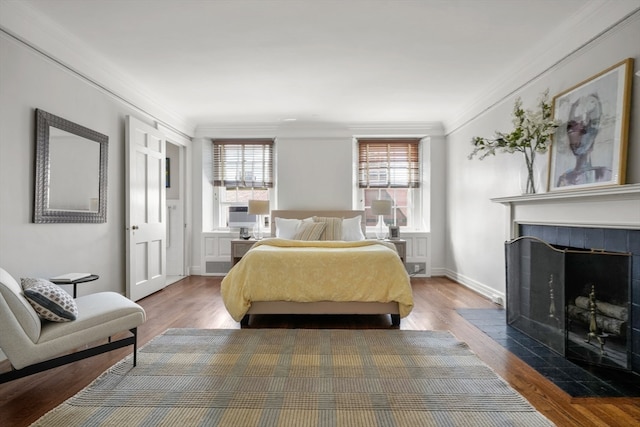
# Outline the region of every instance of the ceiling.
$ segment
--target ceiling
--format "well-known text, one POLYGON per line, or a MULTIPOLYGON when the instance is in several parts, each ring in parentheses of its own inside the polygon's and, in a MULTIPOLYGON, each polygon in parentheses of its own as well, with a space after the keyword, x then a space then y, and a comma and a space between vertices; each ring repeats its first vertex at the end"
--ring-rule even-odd
POLYGON ((451 122, 500 84, 507 74, 524 68, 535 54, 551 47, 556 36, 608 1, 601 0, 186 0, 19 0, 40 16, 39 25, 48 25, 64 36, 64 40, 92 53, 101 66, 177 116, 194 125, 215 123, 305 121, 354 122, 451 122))

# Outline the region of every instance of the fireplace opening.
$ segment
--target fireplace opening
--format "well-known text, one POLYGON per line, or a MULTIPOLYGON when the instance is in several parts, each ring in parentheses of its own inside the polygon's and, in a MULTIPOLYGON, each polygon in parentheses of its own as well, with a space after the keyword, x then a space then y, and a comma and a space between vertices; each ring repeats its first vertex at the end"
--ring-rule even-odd
POLYGON ((507 323, 568 359, 593 365, 626 370, 631 370, 631 329, 630 325, 631 287, 631 254, 553 245, 535 237, 525 236, 506 243, 507 290, 507 323))

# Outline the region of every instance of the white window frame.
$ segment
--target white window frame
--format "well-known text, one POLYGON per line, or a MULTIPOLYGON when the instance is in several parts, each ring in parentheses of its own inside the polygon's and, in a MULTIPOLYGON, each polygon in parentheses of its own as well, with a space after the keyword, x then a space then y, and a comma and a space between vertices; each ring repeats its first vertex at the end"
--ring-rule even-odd
MULTIPOLYGON (((241 190, 250 190, 252 193, 250 198, 254 198, 253 191, 267 191, 267 200, 274 200, 275 187, 263 188, 239 187, 227 189, 225 186, 217 186, 211 183, 213 194, 213 227, 218 230, 231 230, 228 226, 228 211, 230 206, 245 206, 245 202, 239 202, 235 200, 231 201, 223 200, 222 188, 228 191, 241 190)), ((211 146, 211 175, 215 176, 213 157, 214 144, 217 140, 213 140, 211 146)), ((252 139, 243 139, 239 138, 237 143, 251 143, 252 139)), ((275 177, 275 162, 271 167, 273 177, 275 177)), ((225 142, 233 141, 232 139, 224 138, 225 142)), ((264 141, 263 137, 255 140, 258 141, 264 141)), ((269 221, 269 216, 265 216, 265 220, 269 221)), ((272 156, 275 149, 275 146, 272 150, 272 156)), ((261 196, 257 198, 263 199, 261 196)))
MULTIPOLYGON (((423 193, 425 189, 423 177, 424 169, 424 158, 421 153, 419 156, 419 171, 421 186, 417 188, 406 188, 407 192, 407 213, 408 217, 406 226, 400 226, 401 231, 423 231, 422 213, 423 193)), ((354 174, 353 184, 354 188, 354 195, 356 199, 354 206, 358 209, 367 211, 371 209, 371 206, 365 204, 365 190, 378 190, 379 194, 384 191, 391 191, 395 188, 379 188, 373 189, 359 188, 358 176, 359 170, 359 157, 358 138, 353 138, 354 174)), ((424 139, 420 137, 419 146, 420 154, 424 149, 424 139)), ((397 212, 396 207, 396 201, 392 199, 392 203, 394 219, 397 212)), ((375 232, 375 225, 367 225, 367 231, 375 232)), ((376 139, 371 136, 364 139, 376 139)), ((386 221, 390 221, 387 217, 386 221)))
MULTIPOLYGON (((221 190, 226 188, 225 187, 213 186, 214 196, 214 210, 217 219, 216 228, 222 230, 231 230, 228 226, 228 211, 230 206, 245 206, 246 204, 242 202, 222 200, 221 190)), ((274 200, 274 188, 267 188, 268 200, 274 200)), ((249 188, 237 188, 237 190, 251 190, 252 192, 256 190, 264 191, 266 189, 255 188, 257 189, 249 188)), ((269 215, 263 216, 269 221, 269 215)))

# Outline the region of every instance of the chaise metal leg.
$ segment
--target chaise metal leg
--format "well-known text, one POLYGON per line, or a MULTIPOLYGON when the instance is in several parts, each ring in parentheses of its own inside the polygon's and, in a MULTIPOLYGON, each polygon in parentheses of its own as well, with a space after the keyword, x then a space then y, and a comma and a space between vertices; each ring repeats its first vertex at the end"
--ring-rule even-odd
POLYGON ((137 364, 137 328, 134 328, 129 331, 133 334, 133 340, 134 338, 133 345, 133 366, 135 367, 137 364))
POLYGON ((133 364, 136 365, 137 345, 137 327, 129 330, 134 335, 115 341, 109 340, 108 343, 86 349, 41 362, 19 369, 14 369, 0 374, 0 384, 47 370, 100 354, 131 345, 134 347, 133 364))

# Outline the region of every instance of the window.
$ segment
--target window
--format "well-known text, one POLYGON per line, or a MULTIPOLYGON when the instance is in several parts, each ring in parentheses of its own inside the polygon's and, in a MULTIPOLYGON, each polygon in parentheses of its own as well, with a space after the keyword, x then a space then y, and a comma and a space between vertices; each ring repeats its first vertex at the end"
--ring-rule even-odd
POLYGON ((403 227, 409 227, 419 225, 412 219, 419 215, 420 195, 420 157, 419 152, 420 140, 416 138, 396 138, 392 139, 358 139, 358 185, 364 205, 367 226, 374 226, 378 219, 372 214, 370 209, 372 200, 385 199, 392 201, 392 215, 384 220, 389 225, 393 224, 403 227))
POLYGON ((235 139, 233 140, 213 140, 213 185, 216 190, 216 196, 218 211, 218 227, 227 227, 228 205, 247 205, 249 199, 270 200, 270 189, 274 187, 273 170, 273 139, 235 139))
POLYGON ((410 212, 410 206, 409 201, 411 195, 409 189, 394 188, 390 189, 364 189, 364 195, 365 213, 366 225, 372 227, 376 225, 378 221, 378 217, 372 214, 370 209, 372 204, 370 201, 384 199, 392 201, 392 215, 384 220, 387 225, 397 225, 401 227, 407 227, 411 225, 409 222, 410 212))
POLYGON ((214 186, 229 188, 273 188, 273 140, 215 140, 214 145, 213 155, 214 173, 214 186))

